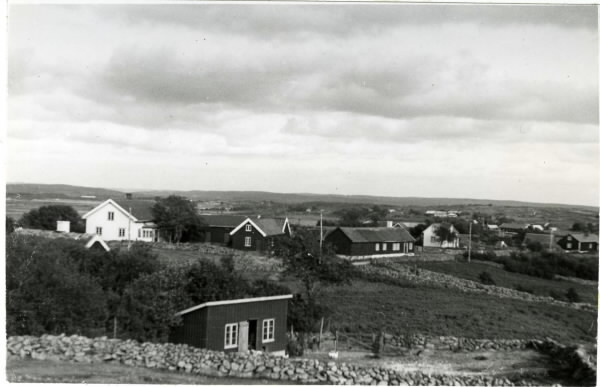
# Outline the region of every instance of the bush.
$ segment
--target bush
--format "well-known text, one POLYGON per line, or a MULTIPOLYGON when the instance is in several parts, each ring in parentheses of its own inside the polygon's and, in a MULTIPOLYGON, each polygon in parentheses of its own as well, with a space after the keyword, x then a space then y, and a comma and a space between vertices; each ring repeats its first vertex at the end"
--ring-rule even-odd
POLYGON ((517 285, 514 285, 515 290, 523 292, 526 292, 531 294, 535 294, 533 289, 531 288, 526 287, 520 284, 515 284, 517 285))
POLYGON ((582 301, 581 300, 581 298, 575 289, 571 287, 571 288, 568 289, 566 293, 566 298, 569 302, 573 303, 582 301))
POLYGON ((488 272, 484 271, 479 274, 479 279, 482 284, 489 285, 495 285, 495 282, 492 277, 488 272))

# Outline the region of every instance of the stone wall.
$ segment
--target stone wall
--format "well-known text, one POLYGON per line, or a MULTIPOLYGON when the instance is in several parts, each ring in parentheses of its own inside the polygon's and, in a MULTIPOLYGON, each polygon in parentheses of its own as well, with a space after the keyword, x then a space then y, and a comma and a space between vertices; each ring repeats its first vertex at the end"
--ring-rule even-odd
POLYGON ((451 375, 427 375, 419 372, 405 373, 381 367, 373 367, 367 368, 341 362, 323 362, 312 359, 290 359, 259 353, 240 354, 236 353, 225 353, 190 347, 186 345, 140 343, 130 340, 108 339, 104 337, 92 339, 80 336, 58 336, 44 335, 40 337, 25 336, 9 337, 7 341, 7 356, 45 360, 91 363, 106 362, 114 362, 130 366, 151 368, 213 376, 228 376, 242 378, 256 378, 293 381, 297 383, 383 385, 492 385, 496 386, 535 385, 535 381, 513 377, 512 379, 478 375, 461 376, 451 375))
POLYGON ((386 262, 379 262, 372 265, 358 267, 358 269, 368 274, 387 276, 391 278, 401 279, 432 286, 458 289, 465 292, 483 293, 499 297, 510 298, 534 302, 542 302, 582 310, 596 312, 597 310, 593 305, 585 303, 570 303, 556 300, 550 297, 538 296, 512 289, 491 285, 485 285, 481 283, 423 269, 418 267, 418 273, 414 273, 411 266, 395 262, 388 261, 386 262))

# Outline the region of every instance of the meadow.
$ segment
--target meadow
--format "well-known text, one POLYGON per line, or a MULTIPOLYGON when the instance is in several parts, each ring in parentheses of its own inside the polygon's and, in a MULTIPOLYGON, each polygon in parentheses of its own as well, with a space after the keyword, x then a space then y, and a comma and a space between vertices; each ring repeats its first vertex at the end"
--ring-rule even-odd
POLYGON ((489 273, 497 286, 520 290, 525 290, 533 294, 541 296, 550 296, 554 293, 564 296, 569 288, 574 288, 581 298, 581 302, 593 304, 597 304, 598 298, 597 286, 586 285, 560 280, 549 280, 517 273, 508 272, 503 269, 485 263, 449 261, 450 262, 421 262, 417 265, 424 269, 446 274, 465 279, 480 282, 479 275, 483 272, 489 273))

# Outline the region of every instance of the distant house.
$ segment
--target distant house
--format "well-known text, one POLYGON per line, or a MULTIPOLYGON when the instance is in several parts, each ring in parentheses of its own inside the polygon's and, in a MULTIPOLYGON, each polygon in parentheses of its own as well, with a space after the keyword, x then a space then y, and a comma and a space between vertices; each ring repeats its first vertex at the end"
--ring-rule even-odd
POLYGON ((245 250, 250 250, 263 251, 273 247, 277 238, 291 236, 291 230, 289 222, 287 218, 258 218, 247 218, 243 221, 234 229, 230 232, 231 246, 236 249, 245 250))
POLYGON ((500 229, 498 225, 492 224, 487 224, 486 226, 489 231, 496 232, 500 231, 500 229))
POLYGON ((460 235, 453 225, 448 223, 433 223, 423 231, 422 236, 423 243, 423 247, 453 248, 458 248, 460 245, 460 235), (450 232, 454 233, 457 236, 451 241, 443 241, 437 236, 436 231, 441 227, 448 228, 450 232))
POLYGON ((402 227, 361 228, 337 227, 325 235, 325 242, 331 243, 335 250, 337 255, 345 259, 356 260, 397 257, 402 256, 410 256, 414 255, 414 239, 407 230, 402 227))
POLYGON ((184 322, 170 331, 169 342, 186 344, 196 347, 219 351, 244 353, 250 350, 257 350, 278 355, 284 355, 287 342, 286 328, 287 320, 288 300, 292 298, 292 294, 286 295, 229 300, 207 302, 176 313, 184 322))
POLYGON ((143 241, 150 242, 158 240, 157 226, 153 221, 152 207, 156 202, 148 200, 138 200, 126 199, 117 201, 113 199, 108 199, 91 210, 82 217, 86 222, 86 234, 95 234, 107 241, 143 241))
POLYGON ((204 234, 204 242, 209 243, 219 243, 230 247, 231 243, 230 232, 232 231, 244 221, 248 217, 240 215, 201 215, 204 224, 201 228, 204 234))
POLYGON ((558 244, 565 250, 570 252, 573 251, 583 252, 592 251, 598 251, 598 235, 593 234, 577 233, 570 233, 558 240, 558 244))
POLYGON ((504 223, 499 226, 499 227, 502 232, 507 233, 518 233, 526 229, 528 226, 527 224, 513 223, 504 223))

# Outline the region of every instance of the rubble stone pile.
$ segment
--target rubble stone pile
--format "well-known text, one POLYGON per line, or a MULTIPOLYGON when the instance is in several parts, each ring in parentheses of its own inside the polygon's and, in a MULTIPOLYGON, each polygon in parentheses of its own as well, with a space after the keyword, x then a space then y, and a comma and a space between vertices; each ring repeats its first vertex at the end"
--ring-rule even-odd
POLYGON ((373 367, 367 368, 341 362, 325 362, 314 359, 293 359, 278 357, 263 353, 225 353, 196 348, 185 345, 146 343, 141 343, 131 340, 110 339, 103 337, 93 339, 75 335, 68 336, 62 335, 58 336, 44 335, 40 337, 26 336, 12 336, 7 339, 7 355, 22 358, 89 363, 114 362, 130 366, 151 368, 212 376, 246 378, 257 378, 288 381, 299 383, 382 385, 486 385, 500 386, 535 385, 532 380, 476 375, 431 375, 418 372, 405 373, 381 367, 373 367))

